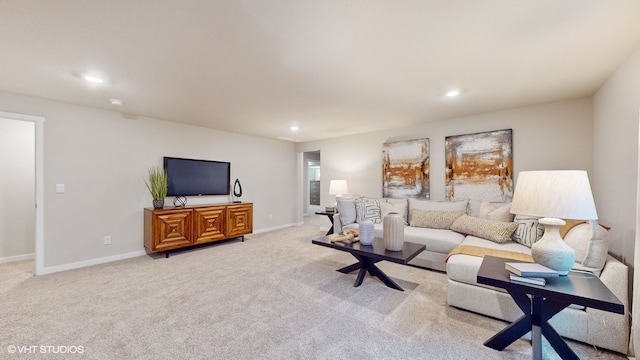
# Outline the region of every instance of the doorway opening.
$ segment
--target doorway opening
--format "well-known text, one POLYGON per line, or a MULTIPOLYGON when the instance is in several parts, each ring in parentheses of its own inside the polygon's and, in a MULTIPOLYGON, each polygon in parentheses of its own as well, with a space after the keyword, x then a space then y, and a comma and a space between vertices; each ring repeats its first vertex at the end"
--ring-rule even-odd
POLYGON ((0 112, 0 125, 4 131, 0 132, 13 140, 7 140, 0 150, 3 160, 15 164, 6 168, 12 169, 10 176, 3 177, 0 190, 6 194, 12 193, 11 197, 3 195, 4 203, 0 209, 0 259, 6 263, 34 259, 34 275, 41 275, 44 270, 44 229, 43 216, 44 212, 43 165, 43 126, 44 118, 36 116, 4 112, 0 112), (11 207, 8 212, 5 204, 11 207))

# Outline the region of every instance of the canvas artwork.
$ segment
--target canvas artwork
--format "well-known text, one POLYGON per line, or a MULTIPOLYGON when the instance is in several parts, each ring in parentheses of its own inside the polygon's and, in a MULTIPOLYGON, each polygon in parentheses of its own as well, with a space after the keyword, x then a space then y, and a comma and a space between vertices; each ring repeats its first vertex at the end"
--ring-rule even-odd
POLYGON ((390 198, 424 198, 429 199, 430 195, 429 183, 429 138, 419 139, 385 143, 383 146, 383 197, 390 198))
POLYGON ((513 194, 513 166, 512 143, 512 129, 502 130, 446 137, 445 144, 446 167, 445 171, 446 181, 446 198, 451 201, 464 199, 481 200, 496 202, 506 202, 511 201, 513 194))

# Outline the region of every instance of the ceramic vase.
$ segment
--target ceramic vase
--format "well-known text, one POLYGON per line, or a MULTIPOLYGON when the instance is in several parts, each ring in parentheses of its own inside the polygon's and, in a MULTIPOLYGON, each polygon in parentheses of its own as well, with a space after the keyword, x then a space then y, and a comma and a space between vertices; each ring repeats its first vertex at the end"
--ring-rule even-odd
POLYGON ((364 245, 371 245, 373 241, 374 237, 374 226, 373 222, 369 219, 365 219, 360 222, 358 228, 360 239, 360 243, 364 245))
POLYGON ((164 199, 160 199, 162 200, 154 200, 152 201, 154 209, 159 209, 164 207, 164 199))
POLYGON ((386 250, 394 251, 398 251, 402 250, 404 242, 404 218, 397 213, 393 212, 385 216, 383 220, 383 237, 386 250))
POLYGON ((558 271, 559 275, 567 275, 569 271, 575 263, 575 250, 564 242, 559 233, 559 228, 565 224, 564 220, 552 218, 543 218, 538 221, 545 226, 545 231, 543 237, 531 246, 531 254, 535 262, 554 270, 558 271))

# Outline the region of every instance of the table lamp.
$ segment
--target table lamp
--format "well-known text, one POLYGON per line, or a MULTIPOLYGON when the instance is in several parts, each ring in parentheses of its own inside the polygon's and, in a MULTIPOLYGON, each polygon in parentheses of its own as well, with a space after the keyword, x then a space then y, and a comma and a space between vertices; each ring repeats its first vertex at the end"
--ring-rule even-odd
MULTIPOLYGON (((331 180, 330 182, 329 193, 331 195, 336 195, 334 196, 339 197, 344 194, 348 194, 348 190, 347 181, 345 180, 331 180)), ((337 204, 334 204, 334 209, 336 209, 337 204)))
POLYGON ((563 241, 558 229, 566 223, 563 219, 586 220, 594 220, 598 218, 588 178, 586 171, 576 170, 554 170, 552 171, 524 171, 519 173, 510 211, 513 214, 543 217, 537 221, 545 226, 544 236, 531 246, 531 253, 534 261, 557 271, 561 275, 566 275, 575 262, 575 251, 563 241))

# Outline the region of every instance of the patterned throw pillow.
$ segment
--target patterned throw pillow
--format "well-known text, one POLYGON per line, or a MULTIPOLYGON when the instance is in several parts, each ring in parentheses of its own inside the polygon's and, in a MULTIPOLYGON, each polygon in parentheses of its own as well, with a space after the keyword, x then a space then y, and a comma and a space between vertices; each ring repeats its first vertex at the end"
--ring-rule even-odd
POLYGON ((417 227, 439 229, 450 229, 453 224, 458 218, 466 213, 466 210, 454 211, 427 211, 415 209, 411 215, 410 226, 417 227))
POLYGON ((510 240, 512 233, 516 230, 517 224, 513 222, 501 222, 474 217, 466 215, 463 215, 455 221, 451 227, 451 230, 461 233, 493 241, 497 243, 504 243, 510 240))
POLYGON ((366 219, 370 220, 374 223, 381 223, 382 221, 380 203, 379 199, 371 198, 359 198, 355 200, 356 214, 356 222, 360 222, 366 219))
POLYGON ((528 247, 530 247, 542 237, 544 233, 544 225, 538 223, 539 217, 535 217, 524 215, 515 215, 514 221, 517 225, 516 229, 512 235, 512 240, 528 247))

